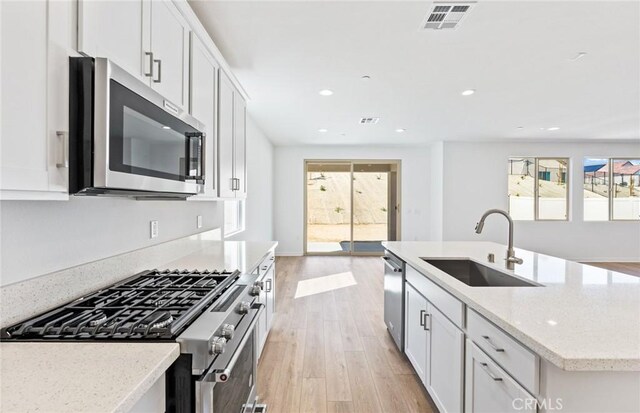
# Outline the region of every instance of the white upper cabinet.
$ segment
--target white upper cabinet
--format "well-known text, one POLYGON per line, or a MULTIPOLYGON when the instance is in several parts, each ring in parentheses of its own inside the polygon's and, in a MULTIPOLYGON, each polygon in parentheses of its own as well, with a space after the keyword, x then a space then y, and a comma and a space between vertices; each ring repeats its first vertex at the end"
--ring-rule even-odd
POLYGON ((232 84, 225 73, 220 70, 219 81, 218 140, 218 161, 219 183, 219 196, 222 198, 235 198, 234 163, 234 89, 232 84))
POLYGON ((217 76, 219 68, 218 64, 197 36, 191 32, 190 53, 190 68, 191 72, 190 93, 190 114, 205 124, 205 191, 192 199, 208 199, 217 197, 217 175, 216 171, 217 143, 216 117, 217 109, 217 76))
POLYGON ((1 33, 0 80, 1 95, 0 142, 1 150, 0 195, 1 199, 42 200, 68 199, 68 173, 66 148, 68 136, 68 71, 67 60, 69 55, 75 24, 73 9, 70 2, 40 1, 0 2, 1 33))
POLYGON ((236 180, 235 186, 236 190, 236 198, 246 198, 247 191, 246 156, 246 105, 245 101, 239 93, 235 91, 234 98, 234 176, 236 180))
POLYGON ((78 4, 78 50, 88 56, 108 58, 155 89, 172 103, 186 109, 188 105, 189 61, 189 25, 171 0, 153 0, 106 1, 82 0, 78 4))
MULTIPOLYGON (((186 21, 170 0, 151 1, 151 50, 153 54, 153 72, 152 87, 173 103, 186 109, 188 100, 189 66, 189 28, 186 21)), ((115 30, 121 25, 117 24, 115 30)))
POLYGON ((247 186, 246 181, 246 105, 244 99, 224 72, 220 71, 219 81, 218 148, 219 196, 225 198, 241 199, 246 197, 247 186))
POLYGON ((150 36, 148 32, 150 7, 151 2, 147 0, 114 1, 110 0, 80 0, 78 4, 78 51, 93 57, 106 57, 131 74, 146 82, 150 79, 151 50, 150 45, 150 36))

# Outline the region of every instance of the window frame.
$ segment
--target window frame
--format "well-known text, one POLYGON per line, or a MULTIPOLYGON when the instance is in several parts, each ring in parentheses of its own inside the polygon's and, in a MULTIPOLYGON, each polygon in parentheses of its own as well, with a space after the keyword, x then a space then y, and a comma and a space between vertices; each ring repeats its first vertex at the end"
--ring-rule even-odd
MULTIPOLYGON (((608 161, 608 209, 608 221, 623 222, 627 221, 630 222, 639 222, 640 218, 636 219, 622 218, 614 218, 614 198, 613 194, 614 184, 614 163, 617 161, 631 161, 639 159, 637 158, 624 158, 612 157, 610 158, 606 158, 608 161)), ((591 222, 599 222, 597 221, 588 221, 591 222)))
POLYGON ((224 203, 225 203, 223 213, 223 234, 225 239, 233 236, 243 232, 246 230, 246 216, 245 199, 232 199, 230 200, 225 200, 224 203), (227 232, 226 217, 226 202, 232 202, 236 203, 237 207, 234 211, 237 213, 238 227, 233 229, 232 231, 227 232))
MULTIPOLYGON (((534 212, 533 219, 514 219, 514 221, 530 222, 534 222, 538 221, 543 222, 570 222, 571 201, 570 197, 571 163, 571 157, 556 156, 544 156, 540 157, 534 156, 508 156, 508 162, 514 159, 522 158, 523 159, 529 158, 534 160, 534 189, 533 202, 534 212), (557 219, 545 218, 539 218, 539 202, 540 198, 539 193, 539 160, 562 160, 566 161, 565 194, 566 203, 565 208, 565 217, 557 219)), ((508 211, 511 215, 511 202, 509 200, 508 211)), ((507 186, 510 178, 507 175, 507 186)), ((507 193, 509 192, 509 188, 507 188, 507 193)), ((510 198, 508 194, 508 200, 510 198)))

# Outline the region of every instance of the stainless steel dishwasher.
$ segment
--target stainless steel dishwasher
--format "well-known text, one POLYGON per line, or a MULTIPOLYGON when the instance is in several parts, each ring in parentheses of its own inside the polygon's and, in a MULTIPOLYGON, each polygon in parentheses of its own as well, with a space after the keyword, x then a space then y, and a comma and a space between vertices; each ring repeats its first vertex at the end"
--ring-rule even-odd
POLYGON ((404 262, 389 251, 385 251, 385 254, 382 258, 385 266, 384 279, 384 319, 388 330, 400 351, 404 352, 404 262))

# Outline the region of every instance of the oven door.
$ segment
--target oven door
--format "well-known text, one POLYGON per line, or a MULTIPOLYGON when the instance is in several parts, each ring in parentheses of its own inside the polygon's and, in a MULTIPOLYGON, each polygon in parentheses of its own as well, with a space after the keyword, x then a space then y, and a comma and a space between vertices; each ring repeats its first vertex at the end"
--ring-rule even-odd
POLYGON ((203 125, 172 103, 106 59, 95 59, 95 76, 94 137, 95 143, 94 186, 99 187, 143 191, 187 193, 199 193, 204 182, 204 143, 203 125))
POLYGON ((253 413, 256 407, 257 351, 257 337, 255 333, 255 327, 264 309, 264 304, 254 304, 248 314, 243 319, 242 327, 227 344, 225 352, 217 357, 206 372, 196 381, 196 413, 253 413))

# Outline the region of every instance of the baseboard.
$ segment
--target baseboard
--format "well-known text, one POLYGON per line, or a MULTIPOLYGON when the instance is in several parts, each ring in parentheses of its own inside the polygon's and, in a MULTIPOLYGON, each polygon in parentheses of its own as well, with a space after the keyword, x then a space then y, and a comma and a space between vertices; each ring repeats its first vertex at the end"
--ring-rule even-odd
POLYGON ((276 251, 275 255, 277 256, 286 257, 296 257, 303 256, 303 253, 299 252, 282 252, 276 251))

